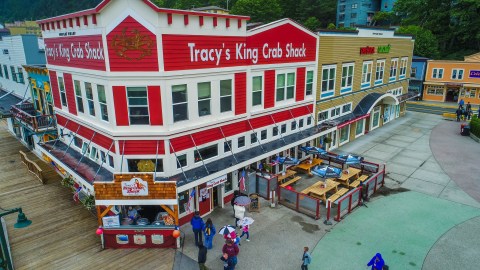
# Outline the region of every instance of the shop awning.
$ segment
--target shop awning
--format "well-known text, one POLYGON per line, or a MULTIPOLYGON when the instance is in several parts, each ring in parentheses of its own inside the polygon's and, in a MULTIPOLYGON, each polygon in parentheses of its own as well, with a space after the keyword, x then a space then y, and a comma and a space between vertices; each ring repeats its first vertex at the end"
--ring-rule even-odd
POLYGON ((429 82, 425 81, 424 84, 425 85, 438 85, 443 86, 446 84, 442 82, 429 82))
POLYGON ((13 91, 9 92, 6 91, 2 89, 0 89, 0 118, 6 118, 11 117, 12 114, 11 114, 10 110, 12 106, 17 104, 21 102, 23 100, 13 95, 13 91))
POLYGON ((465 84, 462 86, 467 87, 469 87, 480 88, 480 84, 465 84))

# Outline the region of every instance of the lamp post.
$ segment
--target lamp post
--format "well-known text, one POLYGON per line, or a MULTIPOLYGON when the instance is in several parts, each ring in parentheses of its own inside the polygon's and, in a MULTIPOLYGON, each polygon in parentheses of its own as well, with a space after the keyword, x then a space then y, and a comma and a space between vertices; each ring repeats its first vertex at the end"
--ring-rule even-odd
MULTIPOLYGON (((2 249, 0 260, 0 269, 13 270, 13 263, 11 260, 10 252, 5 235, 4 229, 3 228, 3 224, 0 224, 0 242, 2 249)), ((14 225, 14 228, 24 228, 29 226, 33 221, 28 220, 24 213, 22 212, 22 208, 13 208, 15 209, 6 210, 0 214, 0 218, 4 216, 18 212, 18 216, 17 221, 14 225)))

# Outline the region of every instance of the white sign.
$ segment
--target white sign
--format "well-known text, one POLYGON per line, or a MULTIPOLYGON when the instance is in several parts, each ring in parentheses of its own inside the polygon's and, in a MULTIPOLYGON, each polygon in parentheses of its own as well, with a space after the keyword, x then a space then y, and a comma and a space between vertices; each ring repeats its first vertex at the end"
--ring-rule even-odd
POLYGON ((120 227, 120 223, 119 216, 117 215, 115 216, 106 216, 102 218, 103 223, 103 227, 105 228, 120 227))
POLYGON ((218 185, 227 181, 227 175, 222 175, 224 176, 221 176, 217 178, 207 182, 206 185, 207 188, 210 188, 218 185))
POLYGON ((127 181, 122 181, 121 185, 122 189, 122 195, 125 196, 148 196, 148 183, 145 181, 139 178, 132 178, 131 180, 127 181))
POLYGON ((152 244, 160 245, 164 243, 164 236, 162 235, 153 234, 152 236, 151 234, 151 238, 152 244))

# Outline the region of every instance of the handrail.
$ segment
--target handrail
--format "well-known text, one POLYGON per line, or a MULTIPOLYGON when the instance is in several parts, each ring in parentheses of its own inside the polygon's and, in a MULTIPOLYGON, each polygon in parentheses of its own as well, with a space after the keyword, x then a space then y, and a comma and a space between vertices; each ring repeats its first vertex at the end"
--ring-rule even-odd
POLYGON ((26 154, 22 151, 19 151, 21 158, 22 162, 27 166, 28 170, 32 173, 39 179, 42 184, 46 184, 46 180, 43 174, 43 172, 41 168, 33 161, 28 158, 26 154))

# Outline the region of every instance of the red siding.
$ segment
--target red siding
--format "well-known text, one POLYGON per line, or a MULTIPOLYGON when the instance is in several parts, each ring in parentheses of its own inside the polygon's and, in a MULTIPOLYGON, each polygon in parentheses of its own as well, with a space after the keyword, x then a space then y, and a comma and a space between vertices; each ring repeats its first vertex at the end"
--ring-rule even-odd
POLYGON ((79 27, 80 27, 80 17, 76 17, 76 26, 79 27))
POLYGON ((255 118, 250 120, 250 123, 253 129, 255 129, 262 128, 262 127, 274 124, 274 123, 271 116, 269 115, 265 115, 267 116, 263 116, 255 118))
POLYGON ((204 24, 204 17, 203 16, 199 16, 199 26, 203 26, 204 24))
POLYGON ((53 93, 54 106, 60 109, 62 108, 60 99, 60 95, 58 83, 58 79, 55 71, 51 71, 50 69, 49 73, 51 86, 52 95, 53 93))
POLYGON ((229 28, 230 26, 230 20, 228 17, 226 20, 226 28, 229 28))
POLYGON ((86 15, 84 15, 83 18, 83 22, 86 27, 88 24, 88 20, 86 15))
POLYGON ((96 15, 97 14, 92 14, 92 23, 96 25, 97 24, 96 15))
POLYGON ((161 99, 161 95, 160 86, 148 86, 148 102, 149 106, 150 122, 151 125, 163 125, 162 104, 161 99))
POLYGON ((61 29, 61 26, 60 21, 56 21, 56 23, 57 29, 61 29))
POLYGON ((218 24, 217 19, 217 17, 214 17, 213 20, 213 26, 216 27, 217 27, 217 22, 218 24))
POLYGON ((192 140, 190 135, 185 135, 183 136, 171 139, 170 142, 172 145, 173 149, 170 149, 172 153, 174 152, 178 152, 183 150, 191 148, 195 146, 192 140))
POLYGON ((108 51, 111 71, 118 71, 122 72, 131 71, 159 71, 157 52, 156 36, 146 28, 130 16, 128 16, 107 35, 108 51), (144 44, 139 49, 130 49, 123 52, 118 47, 118 39, 130 38, 134 38, 138 35, 144 44))
POLYGON ((242 73, 235 73, 235 78, 234 76, 235 84, 235 91, 234 89, 235 95, 235 115, 243 114, 246 113, 246 73, 244 72, 242 73))
POLYGON ((242 121, 236 123, 225 125, 227 126, 222 126, 222 130, 226 138, 227 137, 233 136, 235 135, 246 132, 246 131, 250 130, 250 128, 247 122, 248 121, 242 121))
POLYGON ((300 101, 304 100, 305 94, 305 76, 306 68, 304 67, 300 67, 302 68, 297 68, 296 85, 296 95, 295 99, 296 101, 300 101))
POLYGON ((75 132, 78 130, 77 134, 83 137, 87 140, 92 140, 92 142, 98 145, 107 150, 110 149, 110 152, 116 153, 115 146, 116 145, 112 145, 113 140, 110 138, 97 132, 94 136, 94 130, 79 124, 62 116, 58 114, 56 116, 58 125, 62 126, 70 130, 70 131, 75 132))
POLYGON ((264 109, 274 107, 275 101, 275 70, 266 70, 264 73, 264 109))
POLYGON ((188 15, 184 15, 184 25, 188 25, 189 23, 189 19, 188 15))
POLYGON ((242 26, 242 20, 240 19, 238 19, 237 24, 238 28, 241 28, 242 26))
POLYGON ((73 28, 73 20, 71 17, 69 20, 69 27, 72 28, 73 28))
POLYGON ((289 110, 285 110, 287 111, 276 112, 278 113, 273 114, 274 121, 277 123, 281 122, 286 121, 292 118, 292 116, 289 110))
POLYGON ((76 101, 75 98, 74 88, 73 84, 72 75, 68 73, 64 73, 64 79, 66 95, 67 99, 68 109, 71 114, 76 115, 77 115, 76 101))
POLYGON ((197 146, 209 143, 218 140, 223 139, 222 131, 218 128, 212 128, 214 129, 210 129, 192 134, 192 135, 194 142, 197 146))
POLYGON ((171 25, 173 21, 172 14, 171 13, 167 14, 167 16, 168 24, 171 25))
MULTIPOLYGON (((127 155, 155 155, 157 152, 157 140, 119 140, 119 153, 127 155), (124 146, 125 143, 125 148, 124 146)), ((158 155, 165 155, 165 142, 162 140, 158 140, 158 155)))
POLYGON ((66 20, 63 20, 63 28, 67 28, 67 25, 66 20))
POLYGON ((116 122, 117 126, 129 126, 128 109, 126 91, 126 87, 124 86, 113 86, 112 89, 113 90, 114 104, 116 118, 116 122))

